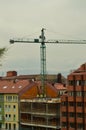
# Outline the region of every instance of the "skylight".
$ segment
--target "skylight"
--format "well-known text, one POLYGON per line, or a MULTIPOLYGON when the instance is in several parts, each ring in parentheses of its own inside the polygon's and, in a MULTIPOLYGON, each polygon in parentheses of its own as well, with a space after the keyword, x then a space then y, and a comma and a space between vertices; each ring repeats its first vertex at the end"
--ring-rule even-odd
POLYGON ((12 88, 15 88, 15 86, 12 86, 12 88))
POLYGON ((22 88, 22 86, 19 86, 19 88, 22 88))
POLYGON ((3 86, 3 89, 5 89, 9 86, 3 86))

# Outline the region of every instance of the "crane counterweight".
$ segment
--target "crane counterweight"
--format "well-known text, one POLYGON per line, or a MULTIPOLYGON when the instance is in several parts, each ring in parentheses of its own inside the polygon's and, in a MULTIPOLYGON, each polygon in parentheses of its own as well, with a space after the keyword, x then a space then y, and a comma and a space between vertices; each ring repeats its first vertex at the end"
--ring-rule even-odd
POLYGON ((14 44, 14 40, 10 39, 10 44, 14 44))

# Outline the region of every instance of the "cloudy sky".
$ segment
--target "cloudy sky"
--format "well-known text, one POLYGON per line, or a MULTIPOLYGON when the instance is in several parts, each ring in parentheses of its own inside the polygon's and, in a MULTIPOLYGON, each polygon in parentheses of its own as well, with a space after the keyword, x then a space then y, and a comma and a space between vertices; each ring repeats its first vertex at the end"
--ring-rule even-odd
MULTIPOLYGON (((40 74, 40 44, 26 44, 16 43, 12 45, 10 45, 9 40, 13 38, 22 38, 26 39, 29 38, 33 39, 35 38, 39 38, 41 31, 42 28, 45 28, 45 36, 47 40, 50 39, 57 40, 61 39, 66 40, 76 39, 77 40, 86 40, 86 0, 0 0, 0 47, 5 47, 9 48, 7 53, 6 54, 3 59, 1 59, 2 66, 0 68, 0 75, 4 75, 7 71, 11 70, 15 70, 18 71, 18 74, 40 74)), ((86 45, 67 45, 61 44, 63 45, 57 44, 59 45, 51 44, 47 44, 46 47, 47 72, 49 75, 50 73, 54 74, 61 73, 66 76, 71 72, 69 71, 76 69, 82 64, 86 62, 86 45)))

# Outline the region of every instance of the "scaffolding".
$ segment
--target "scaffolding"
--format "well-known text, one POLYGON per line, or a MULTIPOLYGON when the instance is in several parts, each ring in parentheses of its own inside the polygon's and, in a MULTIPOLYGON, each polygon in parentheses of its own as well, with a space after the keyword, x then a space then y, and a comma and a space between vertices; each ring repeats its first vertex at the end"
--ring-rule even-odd
POLYGON ((32 129, 32 130, 36 129, 34 130, 38 129, 36 130, 60 130, 61 126, 60 125, 60 102, 61 104, 60 98, 56 98, 58 99, 41 99, 25 100, 21 100, 20 105, 20 117, 21 117, 20 121, 21 127, 22 125, 22 130, 26 130, 25 129, 24 125, 25 126, 27 126, 26 128, 30 128, 30 130, 32 129), (24 127, 24 129, 23 128, 24 127))

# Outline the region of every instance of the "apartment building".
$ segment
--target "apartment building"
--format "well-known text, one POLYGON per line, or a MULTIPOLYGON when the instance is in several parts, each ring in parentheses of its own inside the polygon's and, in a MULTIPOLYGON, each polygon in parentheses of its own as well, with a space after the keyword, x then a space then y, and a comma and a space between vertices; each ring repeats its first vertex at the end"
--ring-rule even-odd
POLYGON ((19 127, 20 123, 19 125, 20 119, 19 113, 20 105, 20 98, 23 93, 29 89, 30 86, 31 88, 31 83, 27 80, 19 80, 18 82, 18 79, 15 83, 12 79, 11 81, 5 80, 1 80, 0 83, 0 130, 19 130, 19 127))
POLYGON ((62 116, 61 120, 62 124, 62 130, 86 130, 86 63, 83 64, 76 70, 68 75, 68 84, 67 91, 68 89, 68 94, 66 94, 63 96, 62 97, 62 107, 61 105, 62 116))

